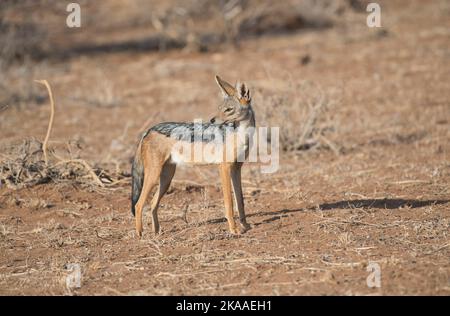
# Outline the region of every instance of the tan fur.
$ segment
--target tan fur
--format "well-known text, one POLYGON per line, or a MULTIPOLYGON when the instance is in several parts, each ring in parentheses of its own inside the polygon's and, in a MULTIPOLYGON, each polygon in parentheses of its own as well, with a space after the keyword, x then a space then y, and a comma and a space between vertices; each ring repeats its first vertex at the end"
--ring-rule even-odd
MULTIPOLYGON (((135 160, 143 165, 144 178, 142 188, 136 206, 136 231, 138 236, 142 236, 143 228, 142 222, 143 208, 148 196, 153 189, 157 188, 152 200, 150 209, 152 216, 154 233, 159 233, 160 229, 157 213, 159 202, 169 187, 176 170, 176 163, 174 159, 172 150, 177 140, 161 134, 155 131, 150 131, 141 141, 137 148, 135 160)), ((238 149, 244 148, 246 157, 248 153, 248 139, 242 140, 242 136, 235 133, 226 142, 233 147, 232 161, 223 159, 219 162, 212 162, 219 165, 220 175, 223 190, 225 213, 228 223, 230 232, 234 234, 243 233, 251 227, 246 222, 241 182, 241 168, 244 163, 236 161, 238 149), (234 219, 232 195, 233 190, 235 201, 239 214, 241 228, 237 229, 234 219)), ((229 104, 234 104, 231 98, 235 98, 236 107, 240 104, 241 109, 236 108, 236 116, 226 116, 219 106, 219 116, 225 121, 235 122, 244 126, 254 126, 254 118, 250 103, 249 93, 247 89, 244 97, 238 97, 237 89, 246 89, 244 85, 235 88, 218 77, 215 78, 229 104)), ((182 163, 193 164, 204 164, 204 161, 194 161, 192 157, 182 161, 182 163)), ((194 147, 194 142, 189 144, 194 147)))

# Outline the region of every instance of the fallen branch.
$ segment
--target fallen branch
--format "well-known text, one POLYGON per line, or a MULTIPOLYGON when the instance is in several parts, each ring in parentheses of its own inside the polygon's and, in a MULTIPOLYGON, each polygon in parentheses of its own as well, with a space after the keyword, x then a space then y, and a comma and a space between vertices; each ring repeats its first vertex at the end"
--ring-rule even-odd
POLYGON ((62 160, 54 165, 56 166, 62 164, 66 164, 75 163, 79 164, 85 167, 85 168, 91 176, 92 178, 99 186, 104 187, 104 184, 95 173, 91 167, 85 160, 79 159, 74 159, 70 160, 62 160))
POLYGON ((45 85, 49 94, 51 111, 50 118, 47 131, 46 136, 42 145, 42 149, 44 154, 44 157, 45 165, 48 165, 48 163, 47 146, 53 124, 55 110, 54 105, 54 100, 51 88, 47 80, 35 80, 35 82, 45 85))

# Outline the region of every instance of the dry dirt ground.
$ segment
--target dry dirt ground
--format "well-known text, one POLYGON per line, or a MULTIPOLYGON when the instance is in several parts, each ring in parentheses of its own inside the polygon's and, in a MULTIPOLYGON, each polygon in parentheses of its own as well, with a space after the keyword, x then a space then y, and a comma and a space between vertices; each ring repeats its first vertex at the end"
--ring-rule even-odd
MULTIPOLYGON (((21 187, 0 184, 0 295, 52 295, 56 294, 95 295, 401 295, 450 295, 450 7, 446 1, 383 1, 383 30, 366 28, 364 13, 348 27, 246 39, 238 49, 226 48, 204 53, 174 50, 165 52, 133 52, 88 54, 57 61, 36 62, 32 79, 47 79, 52 85, 57 107, 50 145, 56 147, 76 141, 80 147, 75 155, 96 167, 123 175, 117 182, 103 187, 66 180, 21 187), (280 169, 274 174, 262 174, 258 163, 244 166, 243 181, 248 219, 253 228, 241 236, 229 235, 223 215, 223 204, 217 170, 213 166, 197 169, 179 168, 174 181, 159 210, 162 234, 155 237, 146 212, 143 239, 136 239, 130 208, 130 163, 139 133, 146 127, 163 120, 188 120, 211 117, 219 101, 213 77, 217 73, 231 81, 243 78, 253 89, 256 115, 280 110, 270 100, 286 97, 288 101, 304 94, 302 82, 312 82, 325 91, 334 91, 335 104, 327 115, 330 126, 324 146, 316 146, 309 150, 280 152, 280 169), (81 269, 81 287, 68 290, 65 284, 69 264, 78 264, 81 269), (381 287, 369 288, 366 281, 372 262, 381 268, 381 287)), ((44 139, 49 117, 48 101, 20 106, 11 105, 0 111, 1 148, 19 147, 26 138, 44 139)), ((286 127, 295 128, 298 122, 285 121, 286 127)), ((39 93, 46 95, 44 87, 36 86, 39 93)))

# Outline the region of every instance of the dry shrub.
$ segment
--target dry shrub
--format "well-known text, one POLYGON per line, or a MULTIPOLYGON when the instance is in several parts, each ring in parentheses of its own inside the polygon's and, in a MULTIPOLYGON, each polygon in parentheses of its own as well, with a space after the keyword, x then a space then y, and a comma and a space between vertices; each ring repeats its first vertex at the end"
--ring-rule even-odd
POLYGON ((221 43, 225 40, 229 43, 237 45, 240 40, 248 37, 297 31, 303 29, 320 29, 330 27, 335 23, 337 17, 346 5, 344 1, 316 0, 298 0, 271 2, 265 2, 253 0, 223 0, 221 1, 209 1, 185 2, 179 6, 174 6, 154 15, 152 19, 152 25, 162 37, 177 41, 189 47, 196 47, 201 50, 213 45, 221 43))
POLYGON ((93 81, 97 83, 95 86, 81 83, 80 86, 74 87, 70 99, 79 102, 82 104, 97 107, 111 108, 119 106, 123 104, 123 99, 121 93, 121 89, 118 89, 113 81, 101 70, 97 70, 89 74, 89 80, 87 82, 93 81))
POLYGON ((246 11, 244 11, 240 19, 236 19, 239 36, 254 35, 289 32, 301 29, 318 29, 330 27, 334 24, 337 15, 342 5, 341 1, 313 0, 304 0, 300 1, 267 2, 265 5, 256 4, 251 4, 246 11), (254 6, 257 10, 252 10, 254 6))
POLYGON ((39 69, 30 60, 42 57, 44 48, 47 44, 47 30, 38 17, 34 15, 35 9, 39 5, 36 1, 28 0, 2 0, 0 3, 0 105, 21 104, 31 102, 41 103, 45 99, 45 95, 39 93, 33 81, 34 75, 39 69))
POLYGON ((41 47, 42 43, 45 39, 45 31, 33 24, 24 22, 20 24, 5 23, 0 20, 0 57, 5 61, 11 62, 18 60, 22 60, 28 56, 34 57, 38 57, 42 55, 41 47))
POLYGON ((111 186, 120 182, 125 175, 119 175, 115 178, 109 175, 106 171, 99 168, 94 169, 84 160, 79 157, 81 150, 79 143, 75 143, 69 142, 65 144, 63 151, 55 146, 49 149, 48 144, 54 120, 55 106, 52 92, 47 80, 36 80, 36 82, 46 86, 50 101, 50 109, 51 113, 46 136, 43 143, 33 139, 24 141, 22 145, 14 145, 9 148, 2 148, 0 158, 0 184, 4 184, 13 189, 32 186, 38 184, 50 182, 60 182, 65 180, 69 180, 73 183, 77 183, 97 187, 111 186))
POLYGON ((335 134, 337 126, 333 118, 333 110, 339 102, 338 90, 332 89, 325 91, 319 86, 308 81, 292 82, 286 85, 280 85, 276 90, 262 89, 255 94, 255 105, 257 109, 259 125, 263 126, 280 127, 280 148, 284 151, 296 151, 307 150, 313 148, 327 148, 339 153, 339 147, 334 142, 333 134, 335 134))
POLYGON ((47 71, 46 66, 25 61, 14 67, 8 67, 0 58, 0 105, 17 106, 23 106, 29 104, 41 104, 45 101, 47 97, 44 90, 39 88, 39 86, 35 84, 34 80, 39 73, 41 75, 47 71))
POLYGON ((58 183, 68 181, 85 186, 103 187, 105 185, 114 183, 114 177, 109 175, 106 171, 99 168, 91 168, 87 162, 78 157, 78 155, 74 156, 76 149, 79 145, 77 142, 73 143, 67 143, 66 155, 71 158, 65 159, 56 154, 54 147, 51 152, 53 159, 46 165, 42 148, 42 143, 34 139, 27 139, 20 145, 2 149, 0 164, 0 183, 4 184, 13 189, 18 189, 24 187, 28 187, 44 183, 53 182, 58 183))
MULTIPOLYGON (((41 57, 47 43, 47 30, 38 16, 34 14, 37 8, 44 8, 43 4, 36 1, 28 0, 2 0, 0 3, 0 59, 5 63, 11 63, 15 61, 21 61, 27 58, 37 58, 41 57)), ((45 5, 49 7, 56 2, 48 1, 45 5)))
POLYGON ((371 0, 347 0, 348 3, 350 7, 354 9, 356 11, 361 11, 366 12, 366 9, 369 3, 374 2, 371 0))
POLYGON ((74 54, 108 52, 134 50, 148 50, 172 48, 184 48, 203 51, 224 43, 238 45, 240 40, 250 36, 291 32, 307 29, 320 29, 333 26, 338 21, 341 14, 354 7, 348 0, 297 0, 275 1, 243 0, 173 0, 161 1, 131 0, 127 1, 111 0, 100 5, 95 2, 84 0, 76 1, 82 6, 82 27, 75 32, 65 26, 66 6, 69 1, 48 0, 44 1, 20 0, 16 1, 6 0, 0 3, 0 43, 4 51, 0 53, 9 59, 26 57, 69 56, 74 54), (94 30, 96 36, 92 36, 94 30))

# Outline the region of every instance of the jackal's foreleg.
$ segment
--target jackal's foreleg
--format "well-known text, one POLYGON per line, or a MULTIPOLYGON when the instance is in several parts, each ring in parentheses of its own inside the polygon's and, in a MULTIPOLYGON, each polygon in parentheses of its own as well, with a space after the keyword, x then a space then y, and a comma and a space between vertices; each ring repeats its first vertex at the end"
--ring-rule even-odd
POLYGON ((235 220, 234 222, 233 206, 231 186, 231 165, 227 163, 222 163, 220 166, 220 172, 223 192, 224 198, 225 211, 225 215, 228 221, 230 232, 234 234, 238 234, 239 232, 236 227, 235 220))
POLYGON ((246 218, 244 207, 244 202, 242 190, 241 175, 241 171, 242 163, 237 163, 231 167, 231 177, 232 181, 235 200, 236 206, 238 210, 241 228, 241 234, 249 229, 250 229, 250 225, 247 223, 246 218))

